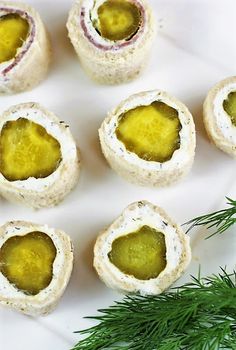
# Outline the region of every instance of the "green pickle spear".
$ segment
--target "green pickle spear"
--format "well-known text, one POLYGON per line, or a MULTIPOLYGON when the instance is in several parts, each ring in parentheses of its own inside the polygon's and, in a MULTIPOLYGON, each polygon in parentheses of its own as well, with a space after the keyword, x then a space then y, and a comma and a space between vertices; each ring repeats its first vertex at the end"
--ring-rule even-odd
POLYGON ((14 58, 17 54, 18 49, 21 48, 29 33, 29 24, 26 19, 22 18, 19 14, 8 14, 0 17, 0 63, 6 62, 14 58))
POLYGON ((125 146, 127 150, 134 153, 143 159, 147 161, 164 162, 170 160, 175 150, 179 149, 180 145, 180 138, 179 133, 181 129, 181 124, 176 110, 162 102, 157 101, 147 106, 140 106, 130 110, 125 113, 120 117, 118 126, 116 129, 116 136, 125 146))
POLYGON ((23 118, 19 118, 18 120, 6 122, 2 129, 0 136, 0 171, 4 177, 10 181, 20 180, 24 180, 30 177, 41 178, 47 177, 56 170, 61 159, 60 143, 52 136, 48 134, 42 126, 27 119, 23 118))
POLYGON ((166 267, 166 247, 164 234, 148 226, 142 226, 139 230, 117 238, 112 244, 112 248, 109 254, 110 261, 121 271, 126 274, 131 275, 140 280, 148 280, 152 278, 156 278, 166 267))
POLYGON ((52 279, 52 269, 56 254, 56 249, 50 237, 44 233, 40 232, 31 232, 24 236, 15 236, 8 239, 3 245, 0 250, 0 271, 8 280, 13 285, 20 290, 29 295, 35 295, 48 286, 52 279))
POLYGON ((228 95, 227 99, 225 99, 223 103, 223 107, 226 113, 229 115, 233 125, 236 126, 236 91, 233 92, 232 92, 228 95))
POLYGON ((138 30, 140 25, 141 19, 141 15, 139 10, 136 5, 128 1, 124 0, 106 0, 98 9, 98 19, 96 23, 96 28, 102 37, 113 41, 117 41, 126 39, 130 39, 138 30))

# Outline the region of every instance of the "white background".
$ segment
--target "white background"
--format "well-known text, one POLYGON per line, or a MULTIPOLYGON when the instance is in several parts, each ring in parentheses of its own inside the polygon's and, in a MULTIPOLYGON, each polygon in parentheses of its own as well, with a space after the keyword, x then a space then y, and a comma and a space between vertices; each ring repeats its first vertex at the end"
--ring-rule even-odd
MULTIPOLYGON (((95 85, 82 71, 67 36, 65 25, 72 1, 28 0, 40 13, 48 28, 52 38, 54 57, 48 78, 38 87, 32 91, 13 96, 0 96, 0 113, 14 104, 30 101, 39 102, 69 124, 82 153, 82 174, 77 188, 56 208, 35 211, 11 204, 0 198, 0 225, 9 220, 29 220, 62 229, 72 237, 75 247, 75 266, 70 283, 56 310, 50 316, 34 319, 0 307, 0 349, 16 350, 69 350, 79 337, 73 331, 92 325, 92 321, 83 320, 83 316, 94 314, 98 308, 110 305, 112 301, 121 297, 117 293, 106 288, 96 275, 92 267, 92 250, 94 241, 99 231, 112 222, 129 203, 137 200, 146 199, 163 207, 177 221, 181 223, 200 214, 221 208, 225 204, 224 196, 228 195, 236 199, 236 187, 235 178, 236 162, 210 144, 203 127, 202 118, 202 103, 210 87, 220 80, 235 73, 236 69, 235 23, 236 0, 149 0, 155 11, 159 29, 149 66, 142 77, 130 84, 111 87, 95 85), (97 130, 108 110, 132 93, 155 88, 166 90, 184 102, 193 114, 197 130, 197 146, 195 163, 189 176, 178 185, 163 189, 155 189, 141 188, 125 182, 108 167, 101 153, 98 140, 97 130)), ((236 237, 235 228, 222 235, 205 242, 206 233, 202 228, 191 233, 193 254, 192 263, 178 284, 190 279, 189 274, 196 274, 200 264, 203 275, 219 271, 219 266, 227 266, 230 272, 236 265, 236 237)))

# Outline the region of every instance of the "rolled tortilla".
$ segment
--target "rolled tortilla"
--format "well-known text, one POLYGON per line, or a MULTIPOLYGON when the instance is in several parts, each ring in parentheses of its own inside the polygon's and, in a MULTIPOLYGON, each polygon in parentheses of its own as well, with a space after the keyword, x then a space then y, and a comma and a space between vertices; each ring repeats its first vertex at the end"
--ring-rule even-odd
MULTIPOLYGON (((110 112, 103 122, 99 130, 99 134, 102 151, 110 166, 120 175, 130 182, 138 185, 159 187, 168 185, 178 181, 188 174, 193 164, 195 153, 196 139, 194 122, 191 114, 185 105, 178 100, 167 93, 159 90, 143 92, 131 96, 122 102, 110 112), (178 145, 168 160, 162 161, 151 160, 142 158, 137 154, 126 147, 126 146, 117 136, 117 129, 124 114, 136 108, 144 106, 149 106, 155 102, 163 103, 176 111, 180 123, 179 140, 178 145)), ((142 135, 146 138, 149 143, 150 136, 148 127, 142 130, 142 135)), ((132 136, 135 137, 135 131, 132 136)), ((147 120, 147 116, 144 118, 147 120)))
MULTIPOLYGON (((109 287, 124 293, 139 293, 143 295, 155 295, 159 294, 165 290, 181 276, 191 261, 191 251, 189 238, 176 223, 172 221, 162 208, 156 206, 146 201, 139 201, 129 205, 122 213, 108 228, 101 232, 96 241, 94 249, 94 266, 101 280, 109 287), (166 250, 166 264, 164 268, 157 277, 142 279, 122 271, 110 260, 109 255, 112 250, 113 242, 123 236, 128 237, 143 226, 148 226, 160 232, 164 235, 166 250)), ((135 260, 140 259, 140 253, 145 251, 144 247, 138 251, 133 243, 133 248, 128 251, 128 258, 133 264, 135 260)), ((143 258, 148 263, 151 259, 143 258)), ((146 239, 146 245, 148 244, 146 239)))
MULTIPOLYGON (((236 159, 236 124, 233 117, 228 114, 224 107, 224 104, 227 100, 230 94, 236 95, 236 76, 234 77, 230 77, 221 81, 211 88, 205 100, 203 110, 204 122, 207 133, 210 139, 218 148, 232 157, 236 159)), ((234 117, 236 114, 236 109, 234 106, 234 117)))
MULTIPOLYGON (((81 65, 91 78, 99 83, 106 84, 117 84, 126 82, 135 79, 143 70, 147 63, 149 54, 155 38, 156 30, 156 25, 154 16, 152 11, 146 0, 123 0, 130 3, 136 7, 140 14, 140 22, 137 31, 130 36, 121 40, 113 40, 105 38, 98 31, 95 25, 98 21, 98 11, 100 6, 107 2, 104 0, 77 0, 73 6, 70 12, 67 24, 70 39, 80 60, 81 65)), ((110 0, 115 2, 118 0, 110 0)))
POLYGON ((51 46, 48 34, 41 19, 39 14, 30 6, 20 2, 16 2, 0 1, 0 17, 8 15, 18 15, 27 21, 29 26, 29 30, 27 38, 24 40, 23 45, 19 47, 14 57, 7 61, 0 63, 0 94, 12 94, 27 90, 31 90, 34 86, 38 85, 46 76, 51 59, 51 46))
POLYGON ((73 266, 73 245, 68 235, 62 231, 50 228, 46 225, 40 225, 33 223, 22 221, 11 221, 0 227, 0 256, 2 246, 10 239, 14 237, 21 238, 33 232, 40 232, 47 235, 51 239, 56 251, 55 259, 53 263, 52 274, 52 278, 48 286, 35 295, 30 295, 19 289, 9 281, 7 277, 0 271, 0 304, 14 309, 22 313, 33 316, 45 315, 51 312, 57 305, 65 290, 70 278, 73 266))
MULTIPOLYGON (((4 131, 7 127, 7 123, 13 121, 27 120, 36 124, 44 134, 47 133, 47 137, 52 137, 55 143, 59 144, 60 150, 60 158, 57 162, 55 167, 49 174, 37 177, 31 176, 27 178, 17 178, 14 174, 14 178, 12 178, 0 173, 0 194, 8 200, 14 202, 20 203, 35 208, 50 207, 59 203, 74 187, 78 181, 80 170, 80 159, 77 147, 68 126, 64 121, 60 121, 53 113, 48 111, 43 107, 36 103, 24 103, 12 107, 5 112, 0 118, 0 141, 4 131)), ((20 147, 21 143, 19 141, 12 145, 12 166, 17 165, 23 155, 18 156, 17 153, 21 151, 20 147)), ((0 149, 0 160, 2 165, 4 152, 10 152, 11 149, 4 150, 3 145, 0 149)), ((32 158, 34 157, 34 149, 37 149, 37 144, 32 143, 32 153, 29 153, 32 158)), ((39 172, 42 171, 41 166, 41 160, 38 163, 39 172)), ((44 154, 40 157, 47 157, 49 154, 44 154)))

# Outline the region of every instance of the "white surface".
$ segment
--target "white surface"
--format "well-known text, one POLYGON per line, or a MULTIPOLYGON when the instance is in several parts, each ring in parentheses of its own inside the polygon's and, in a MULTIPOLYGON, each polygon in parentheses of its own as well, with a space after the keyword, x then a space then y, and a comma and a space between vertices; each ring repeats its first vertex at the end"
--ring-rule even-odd
MULTIPOLYGON (((8 309, 0 308, 0 349, 16 350, 69 350, 79 337, 73 331, 92 325, 92 321, 83 320, 83 316, 94 314, 97 309, 109 305, 120 296, 107 288, 99 280, 92 268, 92 248, 95 237, 103 227, 111 223, 130 202, 145 199, 164 207, 171 217, 181 223, 195 216, 224 206, 224 196, 228 195, 236 199, 236 189, 235 176, 236 162, 210 144, 203 129, 201 110, 203 101, 209 88, 218 81, 230 75, 234 75, 236 70, 236 48, 233 36, 236 30, 235 14, 236 10, 236 0, 149 0, 155 10, 159 26, 159 30, 150 64, 144 75, 136 81, 126 85, 111 87, 95 85, 82 71, 67 37, 65 25, 71 0, 58 0, 56 6, 53 2, 44 0, 29 0, 40 12, 51 34, 54 48, 54 60, 47 80, 31 92, 0 98, 0 113, 11 105, 22 102, 34 101, 42 104, 68 123, 82 151, 83 165, 82 175, 78 186, 59 207, 34 212, 28 209, 0 200, 0 225, 9 220, 29 220, 62 229, 71 235, 75 245, 76 257, 74 271, 69 285, 60 303, 54 313, 44 318, 34 319, 18 314, 8 309), (109 169, 101 154, 98 139, 97 130, 108 110, 132 93, 155 88, 167 90, 185 103, 193 114, 197 128, 197 151, 194 166, 190 175, 179 185, 160 190, 136 187, 125 182, 109 169)), ((228 266, 229 271, 236 267, 236 236, 235 228, 225 234, 205 241, 206 233, 201 229, 191 233, 194 258, 190 267, 178 284, 190 279, 188 275, 197 273, 200 263, 203 275, 219 271, 219 266, 228 266)))

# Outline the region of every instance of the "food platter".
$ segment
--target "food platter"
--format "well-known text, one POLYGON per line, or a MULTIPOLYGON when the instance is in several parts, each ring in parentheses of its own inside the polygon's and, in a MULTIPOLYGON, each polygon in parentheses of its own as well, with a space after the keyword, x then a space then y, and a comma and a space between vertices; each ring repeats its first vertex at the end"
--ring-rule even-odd
MULTIPOLYGON (((80 68, 77 58, 67 36, 66 21, 72 1, 66 0, 58 0, 56 6, 45 0, 28 0, 40 13, 51 35, 53 46, 53 62, 47 79, 32 91, 10 96, 0 96, 0 113, 14 104, 26 102, 38 102, 56 114, 62 120, 69 124, 74 137, 81 151, 82 161, 82 173, 78 185, 60 205, 54 208, 35 211, 0 200, 0 224, 13 220, 26 220, 61 229, 71 236, 75 249, 75 263, 72 277, 64 295, 55 311, 46 317, 33 318, 22 315, 3 307, 0 308, 0 348, 9 349, 36 349, 70 349, 79 338, 73 331, 93 325, 92 321, 83 319, 84 316, 93 315, 97 309, 108 306, 115 300, 120 299, 121 295, 107 288, 98 278, 92 266, 94 242, 99 232, 116 218, 128 204, 140 200, 148 200, 164 208, 175 221, 182 223, 194 217, 220 208, 225 205, 225 195, 236 199, 235 161, 210 144, 203 126, 202 115, 202 105, 208 91, 216 82, 235 73, 236 65, 236 48, 231 40, 234 27, 235 0, 227 0, 227 7, 221 0, 149 0, 156 16, 158 31, 150 62, 144 74, 133 82, 124 85, 112 86, 104 86, 93 83, 80 68), (190 174, 178 184, 162 189, 145 188, 129 184, 109 168, 101 152, 97 132, 107 112, 131 94, 157 88, 167 91, 184 102, 192 112, 197 130, 197 145, 195 162, 190 174)), ((177 285, 190 280, 190 274, 197 274, 200 266, 202 275, 217 273, 220 266, 226 267, 230 273, 235 267, 236 236, 233 227, 221 236, 216 236, 210 240, 205 240, 207 233, 201 228, 190 233, 193 253, 192 263, 177 285)))

